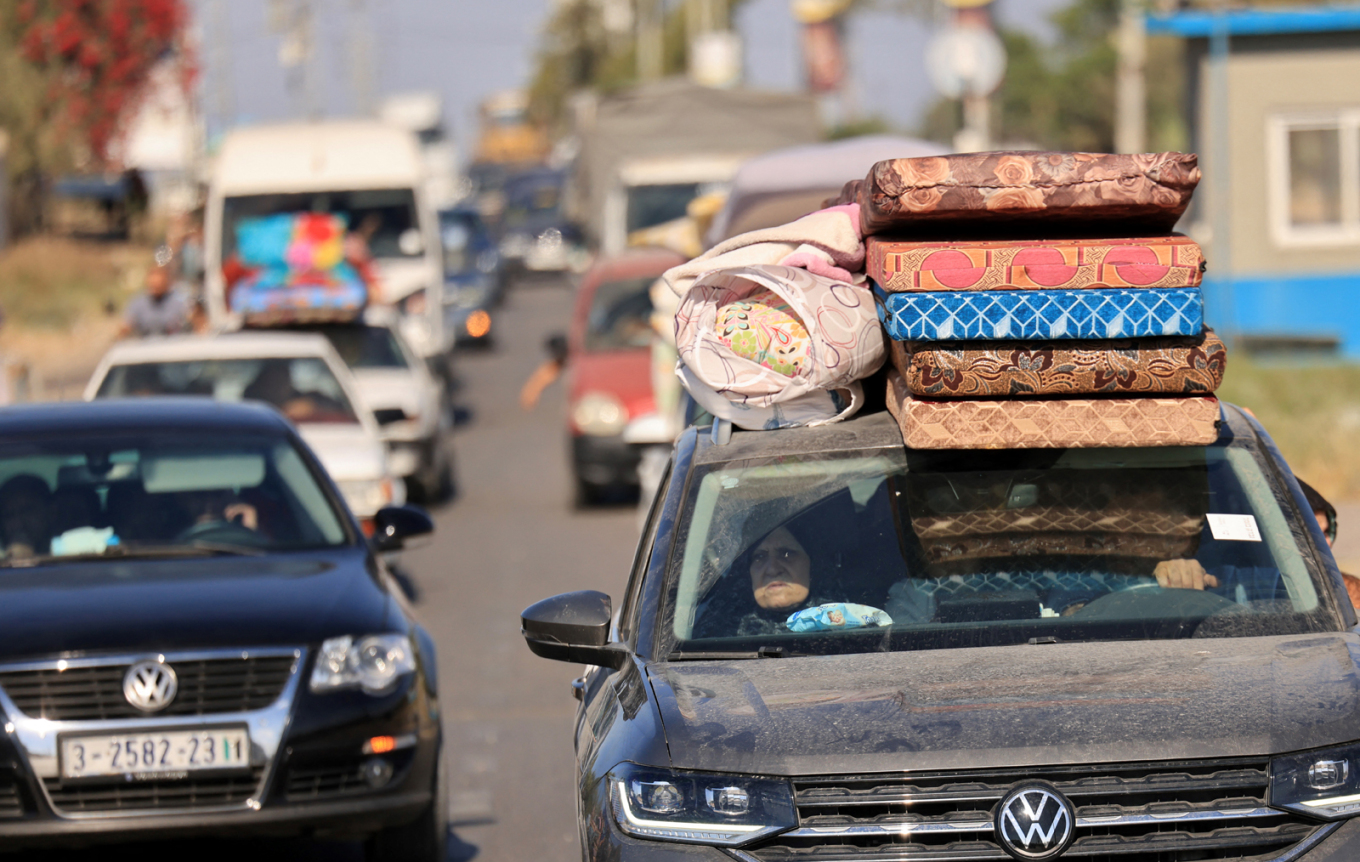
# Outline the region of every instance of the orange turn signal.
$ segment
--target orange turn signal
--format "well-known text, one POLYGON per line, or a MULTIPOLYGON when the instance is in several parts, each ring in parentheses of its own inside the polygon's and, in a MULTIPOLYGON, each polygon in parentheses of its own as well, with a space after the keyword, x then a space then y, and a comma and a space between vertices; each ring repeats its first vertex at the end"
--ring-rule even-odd
POLYGON ((484 336, 490 331, 491 325, 491 319, 489 313, 484 310, 479 309, 467 317, 466 328, 469 335, 474 338, 479 338, 484 336))
POLYGON ((396 747, 396 739, 391 736, 376 736, 369 739, 364 748, 366 752, 370 752, 374 754, 381 754, 393 751, 396 747))

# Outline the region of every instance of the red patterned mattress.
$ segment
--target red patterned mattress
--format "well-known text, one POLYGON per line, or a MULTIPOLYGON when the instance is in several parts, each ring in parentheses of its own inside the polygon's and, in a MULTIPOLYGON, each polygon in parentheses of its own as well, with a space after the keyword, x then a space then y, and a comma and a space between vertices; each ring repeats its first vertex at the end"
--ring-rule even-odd
POLYGON ((1181 234, 1162 237, 1082 240, 927 242, 870 237, 867 243, 867 275, 887 292, 1027 289, 1155 287, 1192 287, 1200 285, 1205 262, 1199 245, 1181 234))

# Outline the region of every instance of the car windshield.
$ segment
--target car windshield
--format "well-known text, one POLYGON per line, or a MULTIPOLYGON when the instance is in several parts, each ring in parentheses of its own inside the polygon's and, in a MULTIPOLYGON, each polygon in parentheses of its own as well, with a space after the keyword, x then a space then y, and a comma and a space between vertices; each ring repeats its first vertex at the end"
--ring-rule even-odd
POLYGON ((410 367, 395 334, 387 327, 360 325, 322 327, 315 330, 326 336, 347 366, 352 369, 396 368, 403 369, 410 367))
POLYGON ((783 650, 785 654, 883 651, 1037 643, 1287 634, 1337 629, 1337 613, 1323 598, 1315 557, 1299 543, 1306 532, 1291 504, 1282 507, 1253 447, 1239 441, 1207 448, 1103 449, 936 452, 895 449, 736 461, 695 469, 672 565, 666 633, 671 648, 682 653, 783 650), (1160 587, 1159 574, 1171 583, 1198 582, 1207 589, 1160 587))
POLYGON ((439 214, 445 273, 454 275, 480 268, 483 263, 478 257, 490 251, 490 241, 486 234, 485 225, 479 216, 473 213, 448 211, 439 214))
POLYGON ((0 447, 0 567, 37 565, 65 558, 257 553, 341 545, 347 541, 342 518, 293 444, 281 438, 238 435, 219 438, 166 432, 126 438, 85 438, 0 447))
POLYGON ((362 232, 367 238, 368 251, 375 258, 409 258, 421 255, 414 195, 412 189, 397 189, 265 194, 229 197, 224 200, 222 246, 222 260, 227 260, 237 251, 236 227, 243 219, 289 213, 312 212, 344 216, 349 230, 362 232), (408 233, 414 233, 414 240, 402 238, 408 233))
POLYGON ((336 377, 323 359, 315 357, 167 361, 116 365, 110 368, 97 393, 98 398, 183 395, 209 396, 222 401, 258 400, 271 404, 295 423, 359 423, 355 410, 336 377))
POLYGON ((649 290, 656 278, 648 277, 600 283, 594 292, 588 316, 585 337, 585 350, 598 351, 648 347, 652 338, 650 319, 653 309, 649 290))

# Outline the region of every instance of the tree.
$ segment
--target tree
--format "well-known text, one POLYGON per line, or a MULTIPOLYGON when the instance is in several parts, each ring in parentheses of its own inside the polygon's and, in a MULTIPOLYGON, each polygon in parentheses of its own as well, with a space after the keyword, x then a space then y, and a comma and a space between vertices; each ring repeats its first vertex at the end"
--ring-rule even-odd
POLYGON ((112 148, 133 114, 152 66, 173 47, 179 47, 188 87, 193 73, 192 58, 179 43, 189 17, 182 0, 0 0, 0 125, 9 135, 7 165, 10 177, 10 225, 17 234, 41 229, 45 190, 51 177, 77 169, 108 168, 112 148))

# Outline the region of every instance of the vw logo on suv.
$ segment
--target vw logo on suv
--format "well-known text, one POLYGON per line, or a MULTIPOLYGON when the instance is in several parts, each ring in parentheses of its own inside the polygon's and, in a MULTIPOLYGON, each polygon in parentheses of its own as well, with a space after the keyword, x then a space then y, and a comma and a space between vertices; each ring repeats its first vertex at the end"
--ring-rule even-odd
POLYGON ((125 674, 123 682, 123 691, 125 699, 134 707, 145 712, 156 712, 168 706, 174 699, 178 686, 176 674, 171 666, 163 662, 155 660, 145 660, 132 665, 125 674))
POLYGON ((1001 847, 1013 857, 1028 862, 1041 862, 1055 858, 1067 849, 1074 836, 1075 816, 1071 803, 1053 786, 1040 783, 1026 783, 1013 788, 1000 802, 995 817, 995 830, 1001 847))

